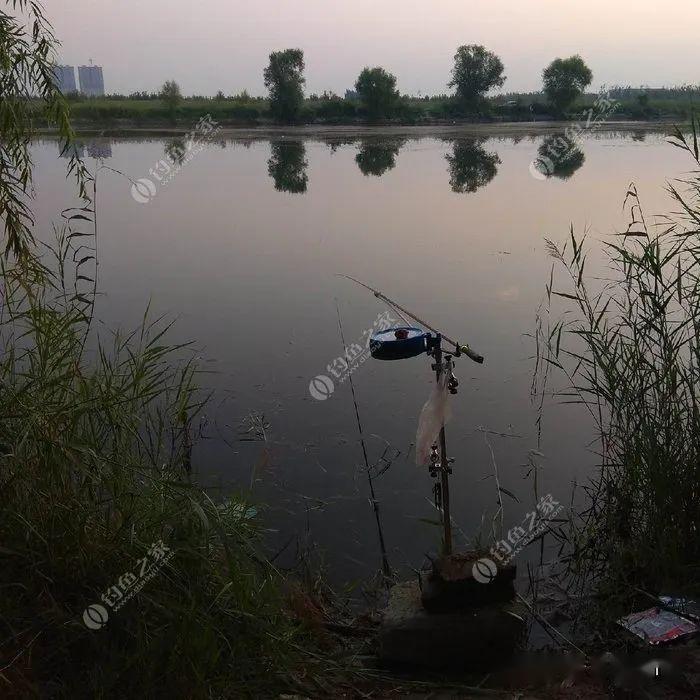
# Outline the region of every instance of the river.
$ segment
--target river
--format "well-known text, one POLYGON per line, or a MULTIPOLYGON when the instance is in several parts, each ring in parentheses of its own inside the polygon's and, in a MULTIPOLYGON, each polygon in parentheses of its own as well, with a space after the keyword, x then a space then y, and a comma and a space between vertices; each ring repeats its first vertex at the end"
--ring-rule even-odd
MULTIPOLYGON (((487 545, 496 501, 494 462, 503 488, 519 499, 504 495, 506 530, 536 506, 528 463, 538 465, 538 493, 568 503, 574 482, 583 482, 595 467, 592 425, 580 407, 545 400, 541 437, 537 432, 538 403, 531 394, 534 347, 531 337, 552 262, 545 249, 545 238, 565 242, 571 225, 594 243, 624 229, 627 219, 622 205, 629 183, 635 181, 648 213, 672 210, 664 184, 690 167, 685 157, 660 134, 601 132, 591 134, 546 177, 530 166, 548 137, 538 135, 482 138, 402 138, 371 135, 277 140, 212 137, 188 150, 186 143, 166 138, 87 139, 83 150, 89 169, 98 169, 100 331, 137 326, 150 299, 153 316, 164 313, 177 322, 168 337, 174 342, 193 341, 205 373, 200 381, 215 392, 202 424, 203 438, 194 453, 198 479, 219 495, 253 487, 253 499, 268 504, 262 516, 273 548, 288 545, 279 562, 303 549, 314 562, 324 561, 334 582, 359 581, 380 568, 379 550, 349 384, 343 365, 336 302, 347 343, 365 348, 369 330, 384 322, 386 309, 370 293, 337 274, 347 274, 371 284, 452 337, 468 343, 487 358, 483 366, 458 359, 459 394, 451 398, 453 416, 447 428, 447 443, 453 464, 452 507, 459 543, 478 534, 487 545), (250 415, 264 416, 266 442, 239 440, 250 425, 250 415), (317 398, 310 391, 310 380, 320 375, 331 380, 317 398)), ((419 565, 438 540, 429 474, 415 465, 412 448, 418 416, 434 382, 427 356, 394 362, 362 360, 352 375, 371 465, 380 472, 375 485, 391 565, 406 571, 419 565)), ((45 229, 72 200, 73 189, 55 141, 45 139, 35 143, 38 224, 45 229)))

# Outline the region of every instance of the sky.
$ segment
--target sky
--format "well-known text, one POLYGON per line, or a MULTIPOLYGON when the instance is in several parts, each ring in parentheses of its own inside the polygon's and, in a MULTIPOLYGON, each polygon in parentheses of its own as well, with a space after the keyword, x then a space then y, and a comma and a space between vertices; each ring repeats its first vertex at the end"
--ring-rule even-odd
POLYGON ((700 0, 445 0, 351 0, 254 0, 47 0, 46 11, 62 44, 59 62, 75 65, 87 64, 90 59, 103 67, 106 92, 156 91, 166 79, 176 79, 184 94, 234 94, 246 88, 251 94, 264 94, 262 72, 271 51, 295 46, 305 51, 307 94, 331 91, 342 95, 365 66, 382 66, 397 76, 400 92, 410 94, 437 94, 446 92, 455 49, 461 44, 482 44, 502 58, 507 78, 503 91, 539 91, 542 70, 553 58, 581 54, 594 73, 594 91, 605 85, 662 86, 700 83, 697 36, 700 25, 700 0))

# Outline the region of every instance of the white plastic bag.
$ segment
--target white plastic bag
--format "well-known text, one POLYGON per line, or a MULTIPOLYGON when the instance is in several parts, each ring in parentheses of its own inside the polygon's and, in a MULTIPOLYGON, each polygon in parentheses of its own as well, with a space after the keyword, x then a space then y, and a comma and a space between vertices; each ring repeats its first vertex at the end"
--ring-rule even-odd
POLYGON ((432 445, 437 441, 441 428, 450 420, 451 412, 448 400, 449 395, 447 374, 443 372, 434 387, 428 400, 422 408, 419 418, 416 439, 416 465, 421 466, 428 465, 432 445))

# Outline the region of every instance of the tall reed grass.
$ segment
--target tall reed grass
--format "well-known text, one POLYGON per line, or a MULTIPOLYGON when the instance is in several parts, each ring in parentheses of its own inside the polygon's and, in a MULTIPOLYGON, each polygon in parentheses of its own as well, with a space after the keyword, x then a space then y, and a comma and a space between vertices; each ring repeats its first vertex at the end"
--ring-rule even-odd
POLYGON ((567 401, 584 405, 596 427, 599 465, 595 478, 586 486, 587 504, 571 527, 569 569, 578 585, 589 592, 592 588, 623 607, 630 604, 630 594, 640 590, 655 593, 665 590, 696 594, 700 592, 700 167, 697 126, 694 122, 691 133, 678 131, 670 141, 689 156, 692 170, 687 177, 668 185, 675 212, 648 219, 634 184, 629 187, 625 201, 630 220, 626 230, 603 244, 604 275, 589 270, 590 243, 572 233, 566 246, 548 245, 555 262, 547 293, 549 319, 540 325, 538 363, 541 381, 553 380, 552 373, 565 378, 565 389, 557 392, 567 401))
POLYGON ((0 691, 1 697, 265 697, 287 688, 308 688, 313 653, 304 630, 292 620, 285 598, 285 580, 260 553, 257 526, 243 497, 216 503, 190 480, 193 426, 204 400, 196 388, 198 371, 186 346, 167 343, 168 325, 145 317, 136 332, 86 340, 95 301, 74 289, 83 283, 71 260, 85 260, 69 227, 58 233, 56 246, 41 261, 41 273, 30 279, 26 267, 2 266, 0 316, 0 691), (161 539, 175 555, 137 595, 96 631, 85 626, 82 612, 126 573, 135 571, 151 545, 161 539))

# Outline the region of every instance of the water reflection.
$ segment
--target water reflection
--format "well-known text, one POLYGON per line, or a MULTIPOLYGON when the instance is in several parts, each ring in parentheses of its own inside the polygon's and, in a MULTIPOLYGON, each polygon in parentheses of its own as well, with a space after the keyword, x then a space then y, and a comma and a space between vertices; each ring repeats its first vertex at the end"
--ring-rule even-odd
POLYGON ((447 161, 452 191, 458 193, 472 193, 488 184, 496 175, 498 171, 498 165, 502 162, 495 152, 488 152, 475 140, 454 140, 452 153, 445 156, 447 161))
POLYGON ((274 179, 275 190, 296 194, 306 193, 308 180, 306 172, 307 162, 305 158, 306 150, 303 141, 277 141, 271 143, 271 156, 268 161, 268 174, 274 179))
POLYGON ((403 139, 395 141, 381 141, 373 139, 371 140, 363 140, 355 157, 355 160, 362 173, 366 176, 372 175, 379 177, 395 167, 396 163, 396 157, 405 142, 403 139))
POLYGON ((85 150, 84 144, 78 142, 74 142, 64 148, 59 142, 59 157, 62 158, 69 159, 73 157, 79 158, 83 158, 85 150))
POLYGON ((87 143, 87 156, 97 159, 105 159, 112 158, 112 144, 108 141, 92 141, 87 143))
POLYGON ((177 165, 181 165, 184 161, 187 151, 187 147, 183 138, 175 138, 167 143, 164 148, 164 152, 171 162, 177 165))
POLYGON ((557 177, 564 180, 568 179, 585 163, 585 155, 576 143, 564 134, 546 136, 538 150, 538 157, 534 163, 537 168, 545 177, 557 177))
POLYGON ((346 146, 352 146, 356 144, 358 140, 357 137, 344 137, 340 137, 326 138, 322 140, 330 150, 332 154, 336 153, 341 147, 346 146))
POLYGON ((107 159, 112 157, 112 144, 109 140, 103 139, 98 140, 93 140, 86 142, 76 141, 64 149, 59 142, 59 157, 68 159, 72 157, 85 158, 86 155, 91 158, 100 159, 107 159))
MULTIPOLYGON (((569 180, 586 162, 584 147, 589 141, 632 142, 653 142, 660 138, 641 129, 627 131, 586 134, 586 141, 574 140, 564 131, 543 136, 536 134, 495 135, 490 137, 458 136, 444 137, 441 142, 448 145, 448 152, 443 155, 448 165, 449 186, 454 193, 474 193, 494 180, 503 164, 499 156, 500 150, 514 147, 523 141, 531 143, 537 152, 530 166, 532 174, 538 179, 551 178, 569 180)), ((306 141, 299 138, 270 141, 266 138, 245 136, 241 138, 222 137, 210 143, 212 147, 223 150, 231 146, 250 150, 254 144, 265 142, 269 144, 268 172, 277 191, 302 195, 308 191, 309 182, 306 141)), ((399 135, 363 134, 359 135, 319 137, 319 141, 328 147, 332 153, 344 148, 353 155, 356 164, 363 176, 382 177, 397 167, 399 154, 411 138, 399 135)), ((62 158, 87 157, 101 160, 112 158, 115 143, 121 144, 128 141, 99 137, 88 140, 77 141, 65 151, 58 150, 62 158)), ((172 165, 181 166, 188 160, 191 145, 183 136, 167 140, 146 138, 133 140, 134 143, 146 143, 156 139, 164 150, 165 160, 172 165)))

